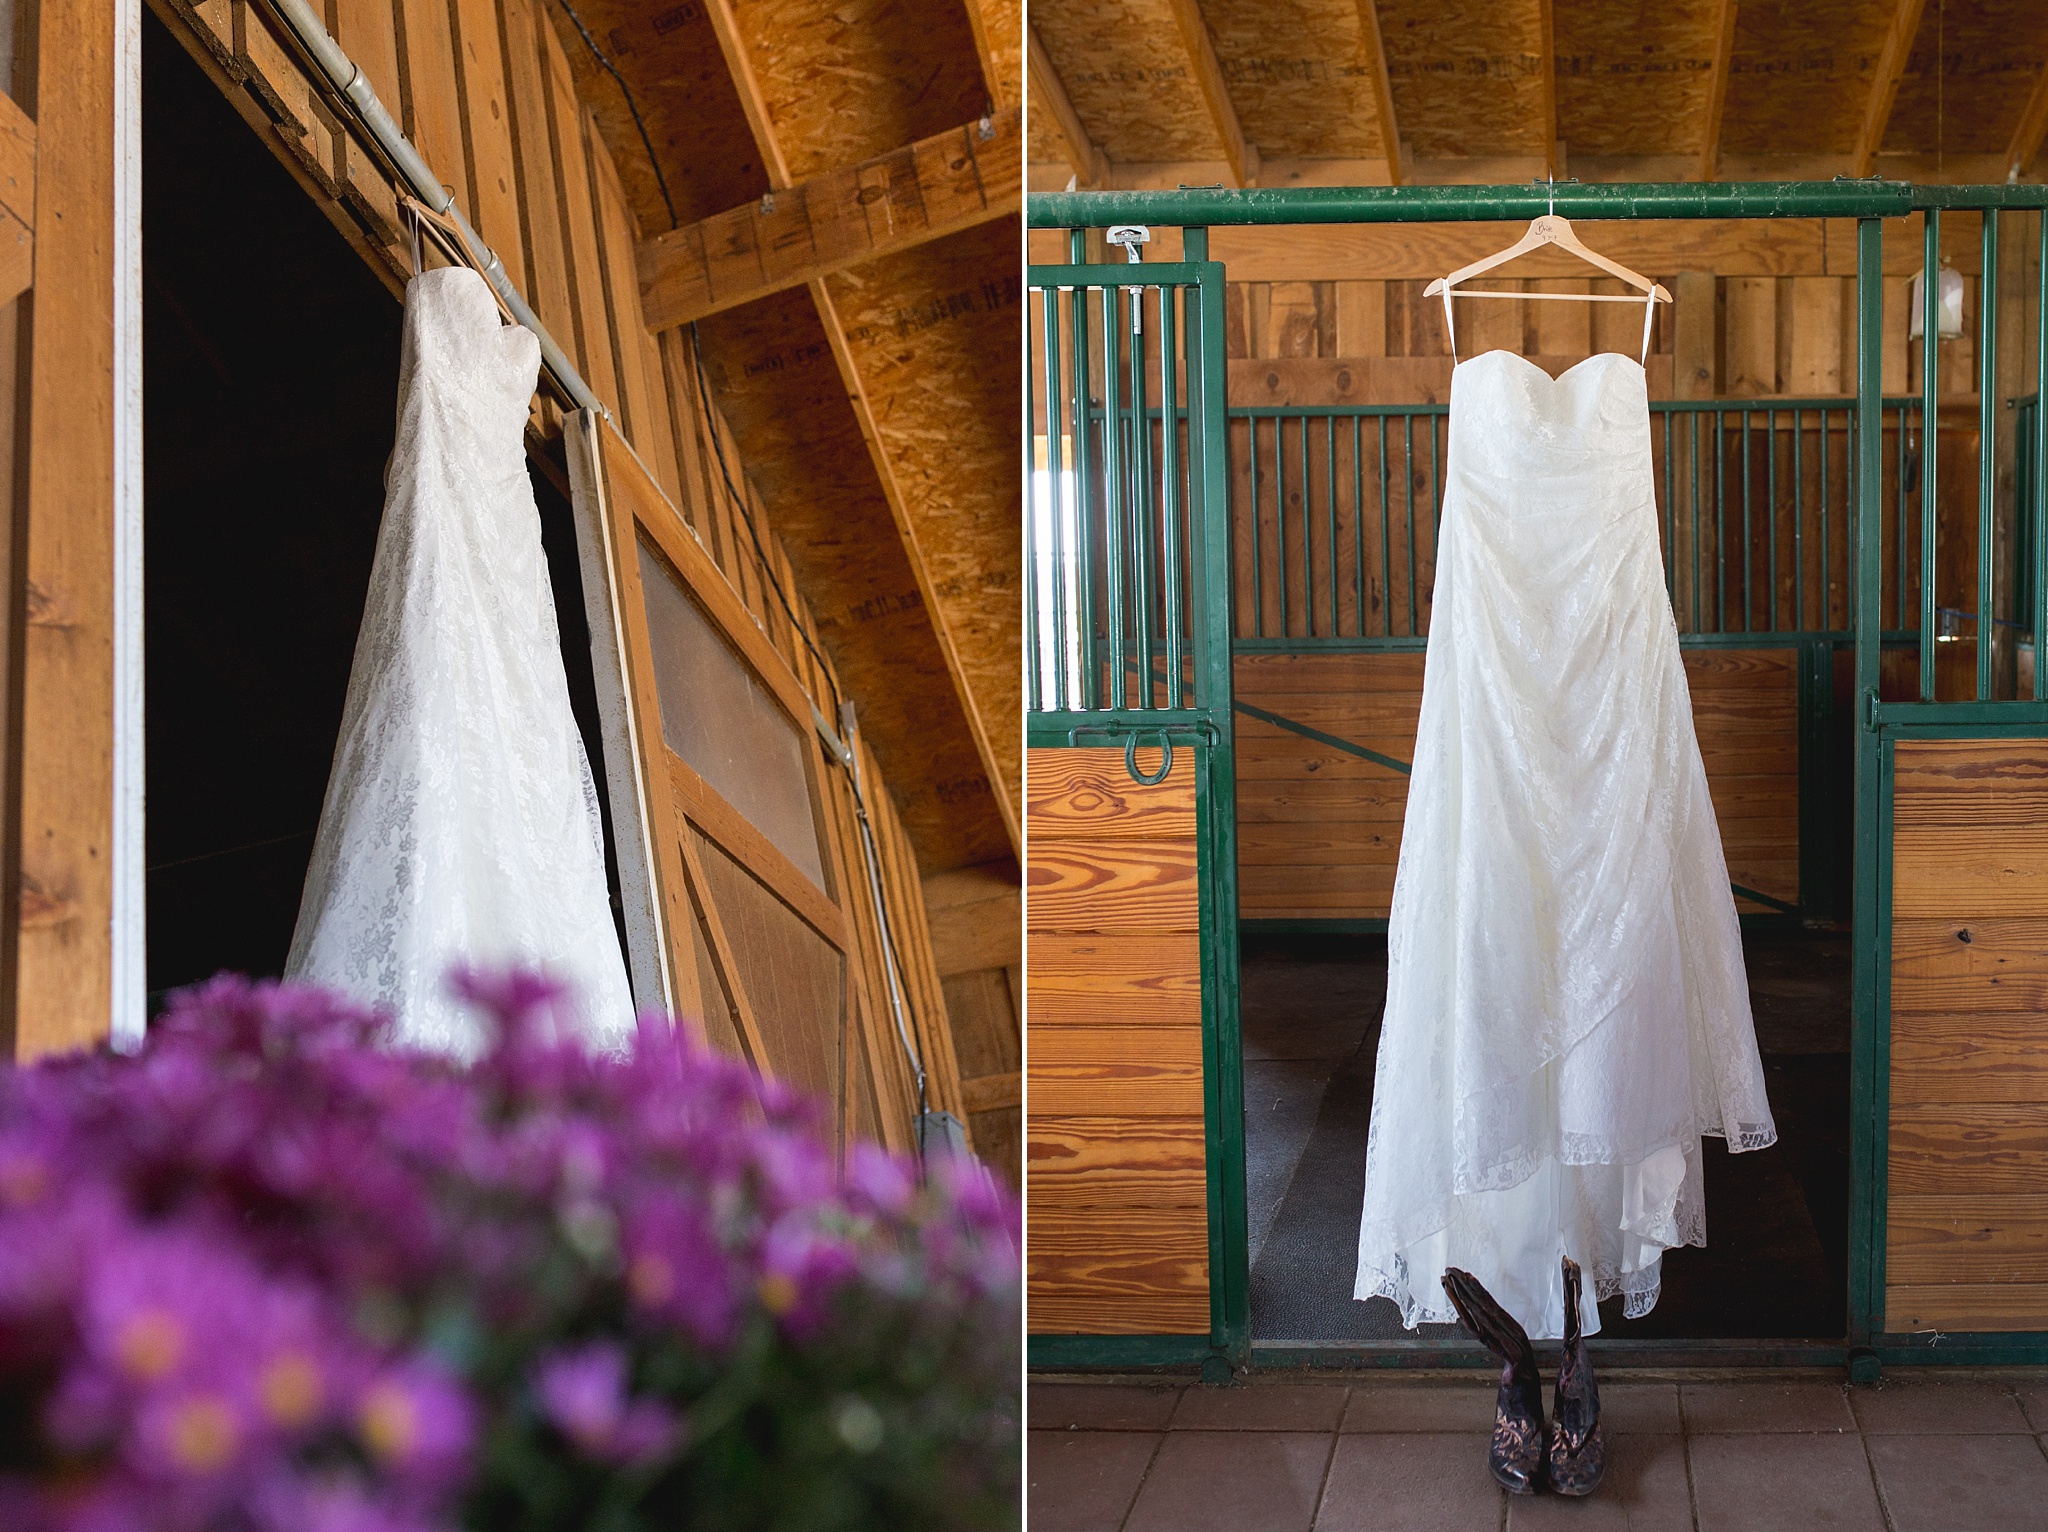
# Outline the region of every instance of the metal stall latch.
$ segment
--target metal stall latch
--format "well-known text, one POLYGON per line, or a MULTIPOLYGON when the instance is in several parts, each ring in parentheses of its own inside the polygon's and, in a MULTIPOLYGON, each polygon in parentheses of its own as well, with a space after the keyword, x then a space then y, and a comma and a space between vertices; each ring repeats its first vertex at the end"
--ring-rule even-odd
MULTIPOLYGON (((1144 226, 1118 225, 1110 228, 1106 235, 1106 243, 1123 247, 1129 264, 1143 264, 1139 246, 1151 241, 1150 229, 1144 226)), ((1143 290, 1140 286, 1127 289, 1131 300, 1131 328, 1134 335, 1142 333, 1143 290)))

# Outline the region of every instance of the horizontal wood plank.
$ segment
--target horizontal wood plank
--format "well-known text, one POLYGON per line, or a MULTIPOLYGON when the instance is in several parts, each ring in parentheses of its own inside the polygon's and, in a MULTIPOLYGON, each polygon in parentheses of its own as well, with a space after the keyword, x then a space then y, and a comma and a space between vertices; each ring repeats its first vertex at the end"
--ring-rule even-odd
POLYGON ((1894 823, 1901 828, 1951 828, 1977 832, 1984 827, 1987 814, 1994 814, 1999 823, 2014 826, 2048 827, 2048 740, 1912 740, 1900 741, 1895 748, 1894 823))
POLYGON ((1974 824, 1895 826, 1893 846, 1893 916, 1962 918, 1982 914, 2048 917, 2048 825, 2013 823, 1999 810, 1986 806, 1974 824))
POLYGON ((1126 1208, 1113 1210, 1050 1208, 1032 1211, 1027 1266, 1027 1324, 1033 1333, 1205 1333, 1209 1327, 1207 1214, 1199 1210, 1126 1208))
MULTIPOLYGON (((1150 786, 1131 779, 1122 748, 1033 748, 1026 755, 1026 812, 1032 836, 1066 840, 1102 836, 1124 839, 1147 837, 1193 839, 1197 831, 1193 756, 1186 750, 1177 750, 1172 770, 1163 782, 1150 786)), ((1158 762, 1155 749, 1142 749, 1139 758, 1140 770, 1156 771, 1158 762)))
POLYGON ((961 1096, 963 1107, 969 1114, 1019 1107, 1023 1102, 1022 1072, 1012 1071, 1001 1074, 963 1078, 961 1082, 961 1096))
POLYGON ((1884 1329, 1900 1334, 1938 1330, 1963 1332, 2048 1330, 2048 1283, 1955 1284, 1916 1285, 1887 1285, 1884 1329))
POLYGON ((1894 1005, 1890 1051, 1890 1099, 1895 1103, 2039 1103, 2048 1108, 2048 1017, 2037 1011, 2014 1013, 1903 1013, 1894 1005))
POLYGON ((1888 1201, 1886 1279, 1905 1285, 1989 1282, 2048 1283, 2048 1195, 1940 1196, 1893 1195, 1888 1201))
POLYGON ((1135 1119, 1054 1115, 1034 1107, 1029 1116, 1027 1157, 1030 1215, 1045 1207, 1081 1208, 1166 1207, 1201 1209, 1207 1206, 1205 1124, 1200 1115, 1135 1119))
POLYGON ((1035 1028, 1030 1034, 1026 1065, 1026 1087, 1030 1113, 1112 1117, 1167 1117, 1197 1115, 1204 1111, 1202 1041, 1199 1029, 1106 1026, 1035 1028))
POLYGON ((1893 1103, 1890 1114, 1888 1184, 1891 1197, 1912 1196, 2036 1194, 2048 1183, 2048 1110, 2028 1104, 1893 1103))
POLYGON ((1078 934, 1041 932, 1029 935, 1026 944, 1026 1020, 1032 1034, 1042 1027, 1093 1026, 1111 1022, 1124 1026, 1175 1026, 1199 1029, 1201 1016, 1200 944, 1197 933, 1078 934))
POLYGON ((1911 916, 1894 919, 1892 937, 1892 1007, 1895 1013, 2033 1012, 2048 1008, 2048 919, 1951 920, 1911 916))
POLYGON ((1192 841, 1098 839, 1069 841, 1033 834, 1027 849, 1026 931, 1109 932, 1192 931, 1198 929, 1197 851, 1192 841))

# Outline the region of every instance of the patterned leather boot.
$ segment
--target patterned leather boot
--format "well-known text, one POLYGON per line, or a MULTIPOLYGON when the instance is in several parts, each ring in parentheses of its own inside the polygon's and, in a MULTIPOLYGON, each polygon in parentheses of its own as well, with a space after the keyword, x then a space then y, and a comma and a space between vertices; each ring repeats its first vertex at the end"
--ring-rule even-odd
POLYGON ((1533 1494, 1538 1487, 1544 1471, 1545 1435, 1540 1379, 1534 1351, 1523 1327, 1495 1301, 1474 1276, 1452 1267, 1443 1276, 1444 1287, 1465 1327, 1503 1363, 1488 1463, 1495 1478, 1513 1494, 1533 1494))
POLYGON ((1564 1496, 1590 1495, 1600 1482, 1605 1470, 1604 1441, 1600 1426, 1598 1389, 1581 1332, 1579 1310, 1581 1278, 1580 1268, 1567 1256, 1563 1262, 1565 1304, 1563 1354, 1556 1385, 1548 1442, 1548 1473, 1553 1490, 1564 1496))

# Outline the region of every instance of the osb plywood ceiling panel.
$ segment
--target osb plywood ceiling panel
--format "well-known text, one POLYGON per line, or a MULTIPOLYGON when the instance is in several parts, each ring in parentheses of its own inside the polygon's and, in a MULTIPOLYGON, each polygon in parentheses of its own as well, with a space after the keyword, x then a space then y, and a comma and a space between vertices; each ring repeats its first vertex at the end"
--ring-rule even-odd
POLYGON ((2048 60, 2048 7, 2039 0, 1970 0, 1969 5, 1949 3, 1943 16, 1937 0, 1926 5, 1882 144, 1886 150, 1999 153, 2005 150, 2044 60, 2048 60), (1937 43, 1946 67, 1937 76, 1937 43))
POLYGON ((1801 0, 1801 4, 1745 5, 1738 10, 1721 144, 1725 153, 1848 153, 1855 147, 1888 24, 1894 12, 1894 0, 1801 0))
MULTIPOLYGON (((679 222, 692 222, 758 198, 769 186, 704 5, 698 0, 648 4, 627 0, 575 0, 577 13, 631 86, 662 164, 679 222)), ((658 232, 671 226, 653 169, 618 84, 602 72, 556 0, 544 0, 575 74, 578 98, 592 106, 634 212, 644 232, 658 232)))
POLYGON ((1664 5, 1558 4, 1554 24, 1559 135, 1572 153, 1607 154, 1696 153, 1711 91, 1717 0, 1673 0, 1664 5))
POLYGON ((1033 8, 1030 18, 1080 117, 1106 155, 1113 161, 1222 160, 1224 150, 1193 74, 1176 21, 1166 0, 1062 0, 1033 8))
POLYGON ((732 0, 733 16, 767 105, 775 136, 795 181, 857 163, 979 117, 989 98, 968 14, 963 0, 843 0, 826 6, 817 0, 732 0))
POLYGON ((950 637, 1005 780, 1021 781, 1021 682, 1017 635, 1021 621, 1022 559, 1017 515, 1019 382, 1016 367, 990 363, 1012 345, 1022 310, 1022 284, 1016 272, 1017 225, 1005 219, 840 274, 828 281, 857 369, 871 398, 876 432, 901 487, 938 616, 950 637))
POLYGON ((797 289, 702 322, 706 364, 714 395, 736 434, 752 485, 760 492, 848 696, 859 704, 861 725, 891 787, 924 875, 1009 855, 1010 847, 913 574, 808 291, 797 289))
POLYGON ((1203 7, 1223 76, 1246 137, 1266 156, 1379 157, 1382 151, 1362 42, 1358 0, 1205 0, 1203 7))
POLYGON ((1379 12, 1399 130, 1419 157, 1543 152, 1545 131, 1541 118, 1540 14, 1536 0, 1383 0, 1379 12))

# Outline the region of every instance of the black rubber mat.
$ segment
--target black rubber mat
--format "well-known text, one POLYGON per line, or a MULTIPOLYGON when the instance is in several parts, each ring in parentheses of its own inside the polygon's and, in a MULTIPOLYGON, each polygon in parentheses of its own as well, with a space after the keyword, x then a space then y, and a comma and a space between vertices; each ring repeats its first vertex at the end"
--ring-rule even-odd
MULTIPOLYGON (((1746 942, 1759 1035, 1780 1143, 1769 1150, 1731 1157, 1716 1140, 1705 1146, 1709 1245, 1667 1255, 1663 1295, 1652 1314, 1627 1322, 1615 1302, 1603 1307, 1603 1335, 1620 1337, 1773 1338, 1840 1336, 1845 1312, 1848 1145, 1847 950, 1842 939, 1758 937, 1746 942)), ((1383 939, 1248 941, 1242 956, 1247 1055, 1352 1046, 1336 1060, 1316 1116, 1251 1272, 1251 1330, 1259 1340, 1340 1342, 1407 1336, 1390 1301, 1351 1299, 1385 964, 1383 939)), ((1420 1335, 1458 1333, 1448 1327, 1424 1327, 1420 1335)), ((1261 1152, 1251 1123, 1247 1155, 1261 1152)))

